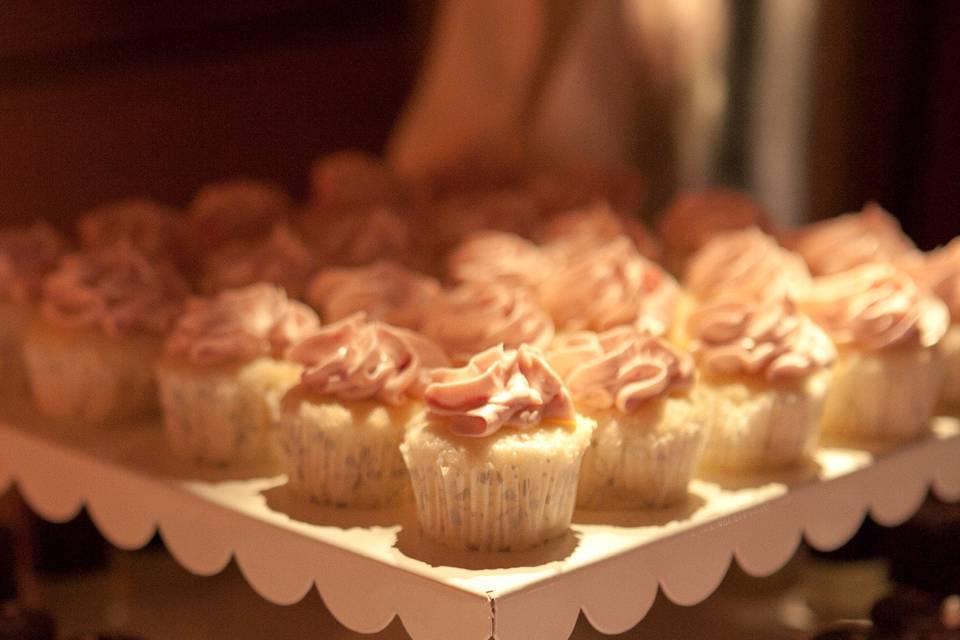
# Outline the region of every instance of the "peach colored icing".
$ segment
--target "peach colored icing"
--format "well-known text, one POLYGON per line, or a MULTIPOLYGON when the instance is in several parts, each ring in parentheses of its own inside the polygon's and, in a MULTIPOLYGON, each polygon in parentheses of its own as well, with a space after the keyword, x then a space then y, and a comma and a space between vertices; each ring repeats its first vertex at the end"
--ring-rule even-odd
POLYGON ((831 275, 870 262, 887 262, 917 250, 909 238, 904 235, 897 220, 876 203, 868 202, 861 212, 842 215, 809 225, 786 237, 784 241, 787 246, 803 256, 814 275, 831 275))
POLYGON ((232 242, 205 256, 202 289, 211 293, 226 289, 238 288, 258 282, 266 282, 282 286, 290 297, 298 298, 302 296, 308 279, 315 269, 317 262, 312 252, 287 225, 281 223, 274 228, 269 236, 260 240, 249 241, 239 240, 232 242))
POLYGON ((138 331, 157 334, 166 333, 180 313, 189 288, 169 263, 151 260, 131 247, 125 241, 110 247, 94 251, 67 255, 61 260, 59 268, 44 279, 41 312, 44 319, 54 324, 73 329, 98 328, 109 336, 138 331))
POLYGON ((546 280, 540 288, 541 302, 553 317, 558 329, 572 331, 585 329, 601 331, 625 324, 632 324, 657 335, 665 334, 672 321, 678 295, 678 286, 675 280, 660 267, 639 254, 628 238, 620 237, 591 253, 584 254, 546 280))
POLYGON ((27 227, 14 227, 0 230, 0 299, 6 299, 19 304, 23 304, 34 301, 40 296, 43 278, 56 267, 58 261, 66 250, 66 242, 62 235, 46 223, 39 222, 27 227))
POLYGON ((396 205, 400 200, 400 183, 381 160, 375 156, 361 151, 347 150, 326 155, 315 162, 311 171, 312 198, 314 207, 333 210, 364 208, 381 205, 396 205))
POLYGON ((910 254, 903 259, 897 261, 896 265, 908 273, 921 284, 931 290, 947 305, 954 323, 960 322, 960 238, 955 238, 948 244, 925 254, 920 253, 910 254))
POLYGON ((525 291, 497 285, 466 283, 455 288, 443 291, 429 308, 423 329, 424 333, 440 344, 455 362, 464 362, 479 352, 501 343, 511 349, 527 343, 544 349, 553 337, 554 327, 550 318, 525 291))
POLYGON ((494 231, 487 231, 474 234, 458 246, 448 257, 448 272, 454 281, 492 284, 497 283, 514 287, 536 288, 554 269, 554 260, 536 245, 514 234, 494 231))
POLYGON ((515 350, 505 350, 502 344, 475 355, 466 365, 460 368, 434 370, 425 392, 429 416, 446 422, 453 433, 463 436, 480 437, 491 435, 503 427, 523 429, 536 427, 545 421, 567 422, 575 419, 575 413, 571 399, 560 378, 537 351, 524 345, 515 350))
POLYGON ((440 291, 440 284, 436 279, 407 269, 399 264, 389 261, 379 261, 369 266, 353 268, 330 268, 320 271, 310 283, 306 296, 307 301, 322 312, 325 321, 332 322, 341 319, 358 311, 365 311, 370 318, 384 321, 390 324, 416 330, 422 326, 427 307, 440 291))
POLYGON ((723 232, 755 226, 765 231, 770 231, 772 224, 762 207, 747 194, 729 189, 716 188, 700 191, 688 191, 679 193, 667 207, 660 220, 659 231, 666 249, 671 252, 692 253, 718 234, 723 232))
POLYGON ((802 309, 827 332, 838 346, 853 346, 873 350, 900 346, 931 347, 939 342, 949 326, 949 313, 943 302, 921 287, 907 274, 886 263, 870 263, 837 274, 814 279, 814 285, 802 301, 802 309))
POLYGON ((122 240, 128 241, 133 248, 148 256, 161 257, 171 257, 181 248, 180 219, 176 210, 145 198, 135 198, 122 200, 104 205, 91 210, 81 218, 77 225, 77 230, 81 246, 85 249, 94 249, 106 247, 122 240))
POLYGON ((690 355, 678 350, 662 339, 642 333, 631 327, 619 327, 599 334, 592 332, 577 332, 558 338, 547 355, 548 361, 561 376, 575 401, 597 409, 614 409, 623 413, 633 413, 647 401, 689 389, 694 380, 694 366, 690 355))
POLYGON ((216 248, 230 241, 259 238, 269 232, 274 225, 288 218, 291 208, 291 200, 285 191, 273 183, 248 179, 235 179, 205 186, 195 196, 189 207, 189 217, 196 236, 205 247, 216 248))
POLYGON ((261 357, 283 358, 291 345, 315 332, 320 326, 319 320, 310 307, 289 299, 281 288, 265 283, 259 283, 240 289, 225 290, 212 298, 191 297, 187 302, 185 311, 166 340, 165 348, 168 355, 185 359, 197 365, 211 365, 234 361, 246 361, 261 357))
POLYGON ((315 394, 329 394, 347 400, 376 399, 390 405, 400 405, 407 399, 421 396, 428 371, 436 367, 447 366, 448 362, 440 348, 421 335, 377 321, 369 321, 361 312, 326 326, 294 346, 289 357, 305 366, 299 387, 305 391, 315 394))
POLYGON ((795 304, 789 299, 761 301, 735 297, 728 297, 703 305, 695 310, 688 321, 691 353, 704 372, 722 376, 758 376, 774 382, 795 379, 832 365, 836 356, 836 351, 828 336, 808 318, 798 313, 795 304))
POLYGON ((300 226, 308 242, 314 247, 321 262, 330 265, 361 266, 379 259, 394 259, 402 262, 410 257, 413 238, 406 220, 393 210, 381 206, 368 209, 341 213, 312 209, 300 218, 300 226))
POLYGON ((581 254, 591 251, 620 236, 625 236, 631 239, 640 253, 649 258, 658 258, 662 252, 658 241, 647 227, 639 220, 616 213, 608 204, 599 200, 584 208, 567 211, 556 216, 542 229, 538 237, 548 251, 554 252, 561 259, 575 259, 581 254))
POLYGON ((697 298, 708 299, 725 292, 733 292, 755 299, 781 298, 785 296, 795 296, 809 286, 811 277, 806 265, 801 257, 780 247, 774 239, 753 226, 747 229, 725 233, 708 242, 688 261, 684 284, 697 298))

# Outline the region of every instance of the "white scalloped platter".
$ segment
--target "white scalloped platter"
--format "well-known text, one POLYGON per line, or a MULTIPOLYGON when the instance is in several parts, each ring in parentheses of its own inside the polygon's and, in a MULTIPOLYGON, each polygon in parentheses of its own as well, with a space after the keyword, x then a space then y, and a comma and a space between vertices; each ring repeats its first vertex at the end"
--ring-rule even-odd
POLYGON ((787 473, 695 479, 686 505, 665 511, 603 513, 577 512, 569 535, 533 551, 517 553, 452 552, 430 542, 421 535, 411 507, 370 511, 327 508, 301 501, 286 492, 284 476, 268 469, 208 470, 177 462, 167 453, 158 423, 131 424, 112 428, 71 427, 40 420, 30 409, 9 407, 0 413, 0 491, 15 482, 28 503, 40 516, 57 521, 69 519, 85 506, 104 535, 119 548, 139 548, 159 531, 172 555, 186 568, 203 576, 219 573, 233 558, 254 590, 273 603, 295 603, 316 587, 332 613, 346 626, 360 632, 378 632, 397 615, 414 640, 464 639, 533 640, 569 637, 581 609, 594 628, 607 633, 622 633, 643 619, 660 589, 674 603, 693 605, 715 591, 734 557, 751 575, 768 575, 787 563, 803 537, 819 550, 838 547, 851 537, 868 511, 880 524, 895 525, 914 513, 931 487, 943 500, 960 500, 960 424, 956 419, 936 418, 929 438, 885 452, 823 447, 808 467, 787 473))

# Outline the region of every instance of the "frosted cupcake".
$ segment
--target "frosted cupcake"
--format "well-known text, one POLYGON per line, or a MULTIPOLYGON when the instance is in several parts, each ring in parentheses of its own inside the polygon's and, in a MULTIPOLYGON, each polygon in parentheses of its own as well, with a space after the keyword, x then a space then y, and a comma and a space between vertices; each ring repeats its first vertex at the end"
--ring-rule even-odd
POLYGON ((691 397, 694 380, 693 360, 663 340, 625 326, 602 333, 578 332, 557 339, 547 355, 548 361, 563 378, 579 413, 596 421, 597 425, 581 469, 577 505, 586 508, 632 508, 668 506, 683 501, 701 448, 703 428, 691 397))
POLYGON ((629 238, 641 254, 652 259, 657 259, 662 255, 660 243, 649 229, 638 219, 616 213, 607 202, 597 201, 579 209, 569 210, 556 216, 537 233, 537 238, 547 252, 559 259, 566 261, 577 258, 621 236, 629 238))
POLYGON ((25 388, 27 380, 22 351, 23 336, 36 311, 41 292, 41 284, 44 277, 55 268, 67 245, 63 237, 46 223, 36 223, 28 227, 16 227, 0 230, 0 379, 6 389, 20 394, 25 388))
POLYGON ((205 256, 201 281, 201 290, 207 293, 215 293, 222 290, 239 288, 260 282, 275 284, 283 288, 290 297, 302 298, 309 279, 316 268, 317 261, 312 251, 286 224, 278 224, 267 237, 255 240, 240 240, 231 242, 205 256))
POLYGON ((411 260, 414 244, 412 234, 406 219, 392 209, 380 206, 361 210, 340 212, 314 209, 308 211, 298 219, 298 228, 322 264, 344 266, 362 266, 379 259, 388 259, 403 262, 411 260))
POLYGON ((949 313, 944 303, 919 286, 906 274, 889 265, 873 263, 818 279, 802 303, 802 309, 829 334, 840 352, 823 416, 823 432, 835 438, 858 440, 907 440, 926 434, 943 382, 943 358, 938 347, 949 326, 949 313))
POLYGON ((412 483, 420 525, 427 535, 450 547, 486 551, 519 550, 529 548, 567 532, 574 508, 581 459, 590 442, 594 422, 576 415, 570 398, 559 377, 535 350, 522 346, 516 351, 497 346, 474 356, 463 368, 436 370, 426 391, 427 416, 407 432, 401 449, 412 483))
POLYGON ((213 298, 191 298, 165 343, 165 355, 156 367, 167 442, 172 450, 181 457, 204 463, 227 464, 273 458, 274 438, 270 428, 279 418, 279 400, 286 391, 300 380, 301 366, 285 358, 290 345, 317 331, 320 323, 315 313, 303 304, 289 300, 281 289, 262 282, 242 289, 224 291, 213 298))
POLYGON ((769 232, 774 225, 761 205, 745 193, 728 189, 716 188, 699 191, 687 191, 679 193, 667 207, 661 216, 658 228, 663 245, 665 266, 674 274, 683 274, 687 260, 710 240, 719 234, 735 230, 756 227, 769 232))
POLYGON ((306 294, 307 301, 321 312, 326 323, 336 321, 360 311, 365 312, 369 318, 383 321, 392 325, 415 330, 422 328, 428 307, 440 291, 440 284, 436 279, 411 271, 396 263, 388 261, 379 261, 369 266, 353 268, 346 267, 340 268, 334 267, 321 270, 311 281, 306 294))
POLYGON ((659 266, 640 255, 629 239, 619 237, 595 251, 583 254, 555 272, 540 286, 540 302, 553 318, 558 331, 568 332, 582 330, 603 331, 621 325, 631 325, 655 335, 664 335, 671 326, 678 298, 678 286, 675 280, 659 266))
POLYGON ((204 186, 194 197, 188 208, 189 220, 193 236, 204 249, 214 249, 232 241, 254 239, 266 235, 278 223, 287 219, 291 211, 291 200, 283 189, 270 182, 248 179, 233 179, 204 186))
POLYGON ((322 210, 337 211, 364 209, 377 206, 396 206, 402 201, 402 185, 398 179, 378 157, 361 151, 345 150, 326 155, 315 162, 311 170, 311 205, 322 210))
POLYGON ((487 231, 473 234, 463 242, 447 257, 448 275, 456 282, 470 282, 480 284, 498 284, 506 286, 535 290, 555 268, 555 260, 538 246, 515 234, 493 231, 487 231))
POLYGON ((955 239, 947 245, 925 254, 919 254, 899 264, 920 283, 930 289, 947 305, 951 319, 951 324, 940 344, 940 350, 943 355, 945 368, 945 375, 941 399, 942 407, 955 411, 960 409, 960 239, 955 239))
POLYGON ((145 198, 132 198, 112 202, 98 207, 84 214, 77 223, 77 233, 81 247, 87 251, 108 247, 122 241, 128 242, 133 248, 150 257, 170 259, 180 248, 179 216, 177 210, 145 198))
POLYGON ((763 302, 744 298, 727 298, 699 306, 688 321, 689 347, 702 376, 693 396, 707 433, 702 462, 705 467, 736 471, 787 466, 800 462, 811 454, 818 440, 818 430, 836 351, 827 335, 808 318, 798 313, 790 299, 763 302))
POLYGON ((427 372, 434 367, 447 365, 447 360, 439 348, 418 334, 365 318, 357 314, 325 327, 293 348, 289 357, 304 367, 300 382, 283 398, 279 437, 282 456, 291 488, 296 492, 321 503, 355 507, 378 507, 397 501, 407 493, 409 484, 399 449, 406 428, 423 409, 421 397, 427 372))
POLYGON ((455 363, 463 364, 476 354, 499 344, 511 349, 526 344, 545 350, 554 336, 554 325, 550 318, 526 291, 503 286, 467 283, 443 291, 428 308, 423 332, 441 346, 455 363))
POLYGON ((162 349, 162 338, 181 311, 188 286, 169 264, 150 260, 124 242, 104 250, 68 255, 44 281, 39 317, 29 326, 24 346, 31 387, 38 409, 52 417, 100 423, 155 411, 157 400, 152 367, 162 349))
POLYGON ((830 275, 871 262, 889 262, 915 252, 916 248, 908 237, 903 233, 897 220, 875 202, 868 202, 859 213, 846 214, 808 225, 785 236, 783 240, 785 245, 802 256, 815 276, 830 275))
POLYGON ((633 168, 622 166, 606 167, 584 163, 542 169, 532 174, 526 182, 527 189, 546 212, 554 213, 586 208, 598 202, 607 202, 614 211, 627 216, 636 214, 640 209, 646 195, 646 186, 640 172, 633 168))

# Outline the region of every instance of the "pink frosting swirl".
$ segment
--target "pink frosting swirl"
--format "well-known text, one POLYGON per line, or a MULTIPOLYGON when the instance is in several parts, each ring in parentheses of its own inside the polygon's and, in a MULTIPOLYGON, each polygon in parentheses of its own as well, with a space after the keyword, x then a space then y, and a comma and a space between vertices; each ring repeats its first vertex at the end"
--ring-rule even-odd
POLYGON ((861 212, 846 214, 811 224, 784 238, 785 245, 803 256, 814 275, 830 275, 871 262, 887 262, 916 251, 912 241, 904 235, 897 220, 875 202, 868 202, 861 212))
POLYGON ((667 251, 682 256, 695 252, 719 233, 756 226, 765 231, 772 229, 772 223, 760 204, 744 193, 734 190, 717 188, 700 191, 680 192, 665 209, 659 224, 659 231, 667 251))
POLYGON ((299 388, 311 394, 332 395, 347 400, 361 400, 374 399, 396 406, 421 395, 431 369, 448 365, 448 361, 440 348, 421 335, 376 321, 368 321, 361 312, 324 327, 294 346, 290 353, 290 359, 305 366, 299 388))
POLYGON ((39 222, 27 227, 16 227, 0 230, 0 299, 6 299, 18 304, 24 304, 35 301, 40 297, 43 278, 54 269, 68 246, 62 235, 46 223, 39 222))
POLYGON ((174 209, 145 198, 136 198, 121 200, 98 207, 85 214, 76 225, 81 246, 85 249, 92 250, 109 246, 121 241, 126 241, 135 249, 148 256, 166 258, 174 256, 182 248, 179 213, 174 209))
POLYGON ((795 304, 788 299, 761 301, 735 297, 719 299, 695 309, 688 322, 691 353, 704 372, 720 376, 758 376, 772 382, 794 380, 832 365, 836 356, 836 351, 828 336, 808 318, 798 313, 795 304))
POLYGON ((434 370, 425 392, 429 417, 445 421, 453 433, 463 436, 480 437, 489 436, 505 426, 523 429, 536 427, 545 421, 572 422, 576 417, 572 401, 559 376, 536 350, 523 345, 516 350, 508 350, 499 345, 475 355, 466 365, 460 368, 434 370))
POLYGON ((616 213, 609 205, 602 201, 597 201, 584 208, 567 211, 553 218, 538 235, 547 250, 563 259, 576 259, 579 255, 592 251, 621 236, 629 237, 642 255, 655 259, 661 255, 661 248, 658 241, 651 232, 640 220, 616 213))
POLYGON ((211 298, 192 297, 188 300, 185 311, 166 340, 165 349, 169 357, 182 358, 200 366, 251 360, 261 357, 283 358, 291 345, 316 332, 320 325, 318 317, 309 307, 288 298, 282 289, 266 283, 259 283, 244 288, 224 291, 211 298))
POLYGON ((474 355, 497 344, 502 344, 509 348, 515 348, 525 343, 545 349, 554 335, 554 327, 550 318, 526 292, 497 285, 486 285, 467 283, 442 292, 429 308, 423 331, 443 347, 455 362, 465 362, 474 355))
POLYGON ((394 325, 416 330, 421 328, 427 308, 440 291, 440 284, 436 279, 407 269, 399 264, 389 261, 379 261, 369 266, 354 268, 330 268, 320 271, 311 282, 306 295, 307 301, 322 312, 325 321, 330 322, 339 320, 359 311, 365 311, 369 317, 394 325))
POLYGON ((621 325, 631 324, 657 335, 663 335, 671 324, 678 296, 678 286, 675 280, 657 265, 641 256, 627 238, 621 237, 592 253, 585 254, 546 280, 540 288, 541 302, 553 317, 558 329, 566 331, 587 330, 602 331, 621 325))
POLYGON ((345 150, 326 155, 315 162, 311 171, 311 180, 313 205, 319 208, 331 210, 360 209, 376 206, 395 206, 401 201, 401 183, 378 157, 361 151, 345 150))
POLYGON ((471 282, 483 284, 502 284, 507 286, 534 289, 554 270, 554 260, 536 245, 514 234, 494 231, 475 233, 455 249, 448 258, 448 271, 453 280, 460 282, 471 282))
POLYGON ((549 362, 561 376, 575 401, 597 409, 614 409, 625 414, 633 413, 648 401, 674 393, 688 390, 694 381, 694 366, 689 354, 681 352, 662 339, 642 333, 631 327, 619 327, 603 333, 577 332, 558 338, 547 355, 549 362))
POLYGON ((189 214, 195 237, 201 240, 203 245, 209 248, 215 248, 231 241, 258 238, 269 232, 272 227, 290 216, 291 200, 285 191, 273 183, 248 179, 234 179, 205 186, 196 194, 189 207, 189 214))
POLYGON ((393 259, 403 262, 410 258, 413 242, 413 237, 407 221, 393 210, 381 206, 368 209, 342 213, 313 209, 301 217, 299 225, 308 243, 315 248, 321 263, 331 265, 362 266, 379 259, 393 259))
POLYGON ((151 260, 122 241, 117 245, 96 251, 71 254, 63 258, 59 267, 44 280, 41 312, 44 319, 54 324, 73 329, 99 328, 109 337, 137 331, 159 334, 166 333, 182 310, 183 300, 189 291, 187 285, 172 266, 167 263, 151 260))
POLYGON ((795 297, 810 285, 811 277, 806 265, 801 257, 780 247, 774 239, 755 227, 723 234, 708 242, 688 262, 684 284, 693 294, 702 299, 709 299, 727 291, 757 299, 781 298, 787 296, 795 297))
POLYGON ((939 342, 949 326, 949 312, 943 302, 921 287, 907 274, 886 263, 871 263, 833 275, 815 279, 813 287, 802 301, 802 309, 824 328, 838 346, 854 346, 871 350, 877 350, 899 346, 931 347, 939 342))
POLYGON ((924 254, 913 254, 897 262, 897 266, 903 269, 917 281, 931 290, 947 305, 954 323, 960 323, 960 238, 955 238, 945 246, 924 254))
POLYGON ((204 291, 212 293, 222 290, 243 287, 260 281, 281 285, 291 297, 299 298, 303 295, 308 279, 315 269, 317 262, 312 252, 287 225, 281 223, 276 226, 267 238, 251 241, 237 240, 205 256, 201 287, 204 291))

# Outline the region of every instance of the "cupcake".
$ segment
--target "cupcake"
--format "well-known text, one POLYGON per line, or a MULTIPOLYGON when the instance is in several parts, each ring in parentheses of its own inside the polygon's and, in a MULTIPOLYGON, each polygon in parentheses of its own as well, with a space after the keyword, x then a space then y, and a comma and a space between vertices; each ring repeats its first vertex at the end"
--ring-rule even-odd
POLYGON ((362 266, 379 259, 388 259, 406 263, 412 259, 414 242, 407 220, 391 208, 373 207, 367 209, 344 211, 309 210, 298 219, 298 227, 304 238, 316 254, 321 264, 343 266, 362 266))
POLYGON ((46 223, 36 223, 28 227, 16 227, 0 230, 0 377, 6 389, 17 392, 25 390, 27 381, 22 349, 23 337, 27 327, 36 312, 43 278, 54 269, 66 249, 66 242, 61 235, 46 223))
POLYGON ((86 422, 101 422, 140 415, 155 410, 157 401, 152 367, 162 348, 162 338, 179 314, 188 289, 186 283, 168 263, 152 261, 123 241, 107 249, 68 255, 43 282, 39 316, 28 328, 24 348, 32 392, 38 408, 50 417, 76 419, 86 422))
POLYGON ((437 346, 418 334, 355 314, 325 327, 292 347, 290 359, 304 366, 299 382, 283 398, 279 434, 282 457, 291 489, 318 502, 349 507, 379 507, 398 501, 408 492, 409 482, 399 450, 406 428, 423 410, 422 394, 426 374, 433 367, 447 365, 446 358, 437 346))
POLYGON ((365 267, 333 267, 321 270, 310 282, 305 299, 321 313, 325 322, 335 322, 361 310, 370 318, 383 321, 391 325, 417 330, 423 325, 427 308, 440 291, 440 284, 436 279, 409 270, 394 262, 382 260, 365 267))
POLYGON ((702 457, 702 466, 733 471, 788 466, 800 462, 811 454, 817 443, 819 425, 836 352, 827 335, 808 318, 798 313, 793 302, 788 299, 760 301, 739 297, 725 297, 698 307, 688 320, 689 347, 700 373, 700 379, 694 393, 695 403, 706 428, 706 442, 702 457))
POLYGON ((499 344, 512 349, 525 343, 545 350, 554 336, 554 326, 549 316, 526 291, 493 284, 465 283, 439 293, 427 310, 422 332, 441 346, 455 363, 462 364, 478 353, 499 344))
POLYGON ((538 352, 524 345, 515 350, 497 346, 476 355, 463 368, 435 370, 425 393, 427 412, 406 434, 401 449, 411 479, 420 525, 426 535, 450 547, 484 551, 523 550, 564 534, 568 530, 574 508, 580 464, 595 425, 591 420, 577 416, 569 396, 560 379, 538 352))
POLYGON ((355 150, 346 150, 329 154, 317 160, 311 170, 311 196, 312 206, 321 210, 336 211, 364 209, 379 206, 397 206, 402 200, 402 185, 378 156, 355 150))
POLYGON ((646 195, 646 187, 642 175, 636 169, 624 166, 616 167, 606 167, 584 163, 542 169, 533 173, 526 181, 527 189, 544 210, 550 213, 556 213, 586 208, 598 202, 608 203, 611 209, 621 215, 632 216, 639 211, 646 195))
POLYGON ((683 500, 701 448, 704 428, 692 402, 694 367, 691 357, 658 338, 644 334, 627 325, 601 333, 577 332, 557 339, 546 358, 562 378, 570 393, 578 413, 594 420, 597 426, 581 467, 577 505, 586 508, 633 508, 670 506, 683 500))
POLYGON ((189 220, 193 237, 199 240, 204 249, 214 249, 235 240, 251 240, 264 236, 277 224, 286 220, 290 215, 292 203, 284 189, 270 182, 248 179, 233 179, 204 186, 194 197, 188 208, 189 220))
POLYGON ((81 248, 89 251, 108 247, 124 240, 136 250, 149 257, 170 259, 180 248, 179 216, 177 210, 145 198, 132 198, 109 203, 98 207, 84 214, 77 223, 77 234, 81 248))
POLYGON ((839 355, 824 412, 823 432, 835 438, 867 441, 912 439, 926 434, 943 382, 943 359, 938 347, 949 326, 949 313, 944 303, 918 285, 905 273, 887 264, 873 263, 815 280, 813 286, 802 302, 802 309, 829 334, 838 349, 839 355))
POLYGON ((556 216, 539 231, 537 237, 545 250, 560 260, 569 260, 600 247, 620 236, 629 238, 641 254, 652 259, 658 259, 661 254, 660 244, 651 231, 638 219, 617 213, 605 201, 596 201, 582 208, 566 211, 556 216))
POLYGON ((455 282, 470 282, 480 284, 496 284, 534 291, 553 270, 556 264, 553 258, 533 243, 515 234, 495 231, 484 231, 473 234, 465 240, 447 257, 448 275, 455 282))
POLYGON ((232 464, 272 458, 275 440, 270 429, 279 418, 279 400, 286 391, 300 380, 301 367, 284 357, 292 344, 317 331, 320 321, 311 309, 302 304, 288 299, 283 290, 273 285, 261 283, 239 289, 223 291, 212 298, 191 298, 165 343, 165 353, 156 368, 167 443, 179 457, 210 464, 232 464))
POLYGON ((678 275, 684 273, 687 260, 710 240, 722 233, 756 226, 766 232, 772 231, 773 224, 763 207, 746 193, 730 189, 714 188, 701 191, 687 191, 679 193, 668 205, 661 215, 658 228, 663 245, 664 263, 669 271, 678 275))
POLYGON ((304 294, 307 284, 317 265, 317 261, 313 253, 287 224, 278 224, 267 237, 254 240, 235 240, 204 256, 200 289, 206 293, 215 293, 223 290, 239 288, 260 282, 268 282, 282 287, 290 297, 300 299, 304 294))
POLYGON ((868 202, 860 212, 846 214, 814 223, 786 235, 783 240, 785 245, 802 256, 815 276, 830 275, 871 262, 889 262, 916 252, 916 248, 910 239, 903 233, 897 220, 875 202, 868 202))
POLYGON ((539 288, 540 302, 553 318, 558 331, 567 332, 583 330, 600 331, 628 324, 656 335, 664 335, 671 326, 678 297, 678 286, 675 280, 659 266, 640 255, 630 240, 621 236, 594 251, 582 254, 554 272, 539 288))
POLYGON ((919 283, 934 292, 947 306, 950 313, 951 323, 940 344, 940 350, 943 356, 945 375, 940 403, 940 407, 953 411, 960 410, 960 238, 952 240, 948 245, 925 254, 912 254, 897 263, 919 283))

